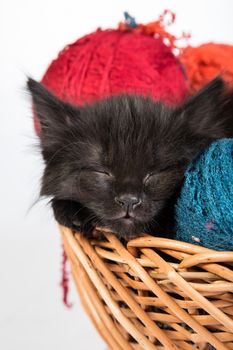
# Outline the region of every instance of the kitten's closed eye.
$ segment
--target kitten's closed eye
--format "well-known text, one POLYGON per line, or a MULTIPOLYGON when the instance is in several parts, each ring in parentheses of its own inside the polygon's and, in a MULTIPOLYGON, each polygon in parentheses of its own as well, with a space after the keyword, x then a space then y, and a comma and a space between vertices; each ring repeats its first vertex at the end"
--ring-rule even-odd
POLYGON ((112 177, 113 175, 109 172, 102 170, 91 170, 94 172, 99 174, 109 176, 107 177, 112 177))
POLYGON ((161 172, 156 172, 158 173, 151 173, 146 176, 143 182, 144 186, 147 187, 151 187, 151 190, 153 187, 157 188, 159 184, 163 182, 163 174, 162 176, 161 172))
POLYGON ((154 180, 159 178, 161 176, 166 174, 163 173, 168 173, 177 172, 185 166, 185 163, 182 161, 181 161, 174 164, 161 167, 154 171, 150 173, 149 173, 144 177, 143 182, 145 184, 150 180, 154 180))
POLYGON ((109 177, 113 177, 113 175, 110 171, 103 169, 98 169, 90 167, 84 167, 80 169, 82 170, 80 171, 87 171, 99 174, 105 175, 109 177))
POLYGON ((166 200, 171 192, 180 184, 183 178, 183 172, 184 166, 172 165, 174 166, 168 166, 155 172, 150 173, 145 177, 143 182, 144 188, 145 193, 152 198, 152 200, 156 202, 166 200), (169 187, 168 185, 169 182, 169 187))

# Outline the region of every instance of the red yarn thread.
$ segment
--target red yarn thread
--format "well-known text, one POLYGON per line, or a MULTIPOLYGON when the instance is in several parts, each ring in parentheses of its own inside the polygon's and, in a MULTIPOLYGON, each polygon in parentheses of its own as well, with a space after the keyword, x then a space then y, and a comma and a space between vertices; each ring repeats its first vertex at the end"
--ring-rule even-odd
POLYGON ((145 24, 139 24, 135 27, 131 27, 126 23, 128 22, 120 22, 118 26, 118 29, 123 32, 132 32, 136 33, 143 34, 157 38, 162 38, 163 40, 166 39, 166 45, 173 49, 178 49, 177 42, 184 39, 187 40, 190 38, 190 34, 188 33, 183 32, 181 36, 177 37, 173 35, 166 30, 166 26, 167 27, 171 25, 175 22, 176 17, 175 13, 167 9, 158 17, 160 18, 156 21, 154 21, 144 25, 145 24))
POLYGON ((63 295, 62 294, 63 303, 69 308, 70 308, 74 305, 68 301, 69 287, 69 275, 67 271, 67 255, 65 251, 63 245, 62 247, 63 251, 62 252, 62 276, 61 280, 60 285, 61 286, 63 295))

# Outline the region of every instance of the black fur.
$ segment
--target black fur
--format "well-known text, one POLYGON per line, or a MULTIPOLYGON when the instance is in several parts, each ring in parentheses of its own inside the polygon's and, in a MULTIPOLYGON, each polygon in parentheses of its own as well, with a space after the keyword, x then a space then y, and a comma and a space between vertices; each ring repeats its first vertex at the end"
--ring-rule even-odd
POLYGON ((179 192, 186 166, 199 152, 216 139, 233 136, 233 98, 221 78, 216 78, 197 94, 186 101, 183 105, 173 109, 161 103, 157 103, 147 97, 125 94, 109 97, 98 102, 80 107, 71 105, 62 101, 50 93, 40 84, 31 79, 28 80, 28 88, 32 95, 34 107, 41 124, 40 142, 45 165, 41 191, 41 196, 52 196, 52 205, 56 220, 63 225, 80 230, 88 236, 95 225, 106 226, 113 230, 117 235, 129 238, 144 232, 157 233, 173 232, 173 203, 179 192), (136 206, 123 206, 115 199, 122 195, 136 196, 141 202, 136 206))

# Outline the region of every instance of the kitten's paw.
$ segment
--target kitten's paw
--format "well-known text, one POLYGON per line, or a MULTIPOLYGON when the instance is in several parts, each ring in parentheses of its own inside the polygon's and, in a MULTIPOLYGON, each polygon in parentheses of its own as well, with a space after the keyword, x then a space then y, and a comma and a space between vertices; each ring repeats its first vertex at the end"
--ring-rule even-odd
POLYGON ((58 223, 69 228, 73 230, 81 233, 87 237, 91 237, 94 227, 94 226, 90 220, 88 220, 90 213, 87 208, 83 207, 80 203, 72 201, 64 200, 58 200, 54 199, 52 202, 52 206, 55 218, 58 223))
POLYGON ((84 236, 89 238, 93 237, 93 231, 95 228, 95 226, 92 221, 88 220, 88 216, 82 220, 76 219, 73 222, 73 229, 79 232, 84 235, 84 236))

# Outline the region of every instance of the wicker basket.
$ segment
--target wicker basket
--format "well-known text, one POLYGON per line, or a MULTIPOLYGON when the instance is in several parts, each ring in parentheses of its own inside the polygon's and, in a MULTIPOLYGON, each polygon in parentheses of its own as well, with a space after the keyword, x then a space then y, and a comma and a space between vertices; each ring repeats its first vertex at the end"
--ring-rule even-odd
POLYGON ((115 350, 168 349, 216 349, 220 350, 233 349, 233 252, 218 252, 205 248, 177 241, 149 236, 145 236, 129 241, 126 248, 109 230, 96 229, 96 233, 101 233, 102 239, 89 241, 80 235, 64 227, 60 227, 66 251, 70 261, 74 280, 83 305, 98 330, 111 349, 115 350))

